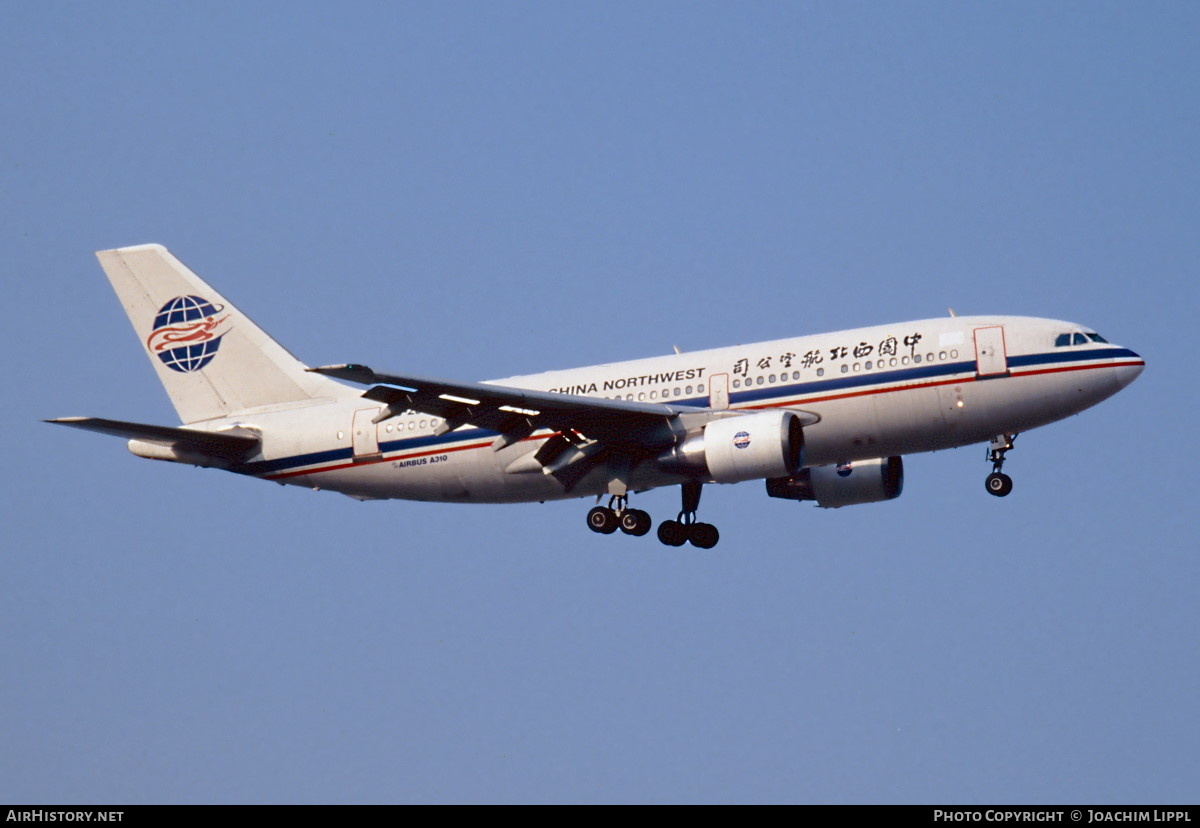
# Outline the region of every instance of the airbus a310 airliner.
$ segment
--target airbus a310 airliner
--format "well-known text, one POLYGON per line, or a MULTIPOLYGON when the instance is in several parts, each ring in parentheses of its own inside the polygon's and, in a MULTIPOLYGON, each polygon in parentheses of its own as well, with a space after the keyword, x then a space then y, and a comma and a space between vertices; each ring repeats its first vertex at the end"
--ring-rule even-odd
POLYGON ((356 498, 503 503, 608 496, 586 514, 588 527, 599 533, 647 534, 652 518, 629 504, 629 495, 662 486, 681 486, 682 511, 658 525, 662 543, 712 548, 719 539, 717 528, 696 518, 703 484, 763 480, 769 496, 835 507, 894 499, 903 489, 902 455, 988 442, 987 492, 1004 497, 1013 485, 1001 468, 1017 434, 1081 412, 1129 385, 1144 369, 1142 357, 1077 324, 1045 318, 959 315, 473 383, 378 372, 358 363, 307 368, 159 244, 99 251, 97 255, 183 424, 174 428, 81 416, 50 421, 127 438, 129 451, 140 457, 221 469, 286 484, 336 491, 356 498))

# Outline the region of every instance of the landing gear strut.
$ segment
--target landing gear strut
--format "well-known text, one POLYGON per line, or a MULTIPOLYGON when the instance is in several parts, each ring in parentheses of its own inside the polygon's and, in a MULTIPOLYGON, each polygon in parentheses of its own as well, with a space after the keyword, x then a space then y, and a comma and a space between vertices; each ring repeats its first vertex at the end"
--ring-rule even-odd
POLYGON ((660 541, 666 545, 676 547, 688 542, 699 548, 710 549, 719 542, 719 532, 715 526, 697 521, 696 516, 702 487, 702 483, 684 483, 682 487, 682 508, 676 520, 667 520, 660 524, 657 535, 660 541))
POLYGON ((615 495, 610 498, 607 506, 596 506, 588 512, 587 523, 591 530, 603 534, 611 534, 619 528, 626 534, 640 536, 647 534, 652 526, 652 519, 648 513, 641 510, 628 508, 625 495, 615 495))
POLYGON ((989 459, 993 465, 993 472, 986 477, 985 487, 990 494, 999 497, 1007 496, 1013 489, 1013 480, 1001 471, 1006 458, 1007 451, 1012 450, 1017 434, 1001 434, 993 437, 989 445, 989 459))

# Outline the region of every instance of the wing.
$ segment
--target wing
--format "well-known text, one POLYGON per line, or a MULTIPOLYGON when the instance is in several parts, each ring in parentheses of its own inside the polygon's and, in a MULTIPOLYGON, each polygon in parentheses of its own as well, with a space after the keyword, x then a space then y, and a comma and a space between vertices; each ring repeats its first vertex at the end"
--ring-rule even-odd
POLYGON ((560 432, 573 432, 583 437, 613 445, 654 448, 674 441, 668 423, 678 415, 703 410, 690 407, 568 395, 482 383, 457 382, 416 376, 378 373, 363 365, 348 364, 311 368, 313 372, 371 386, 362 396, 386 404, 377 421, 381 421, 409 409, 443 418, 438 433, 443 434, 465 425, 471 425, 498 433, 503 437, 512 433, 548 429, 560 432))
POLYGON ((482 383, 455 382, 410 375, 382 374, 360 364, 342 364, 308 369, 316 373, 371 386, 362 396, 386 405, 376 419, 377 423, 410 409, 443 419, 436 432, 443 435, 467 424, 499 434, 492 446, 497 451, 542 430, 554 431, 554 436, 526 461, 530 471, 538 469, 557 477, 569 487, 599 462, 625 459, 630 465, 675 443, 679 433, 675 425, 681 414, 699 414, 706 409, 561 394, 482 383))

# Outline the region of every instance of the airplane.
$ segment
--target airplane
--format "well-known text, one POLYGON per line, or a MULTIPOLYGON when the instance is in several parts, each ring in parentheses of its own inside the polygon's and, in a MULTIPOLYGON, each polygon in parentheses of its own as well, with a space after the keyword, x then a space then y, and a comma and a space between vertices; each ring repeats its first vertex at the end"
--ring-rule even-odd
POLYGON ((1014 485, 1002 468, 1018 434, 1083 411, 1129 385, 1145 368, 1141 356, 1076 323, 1018 316, 956 316, 907 322, 528 375, 477 383, 378 372, 360 363, 306 367, 162 246, 153 244, 99 251, 99 259, 182 423, 176 427, 85 417, 57 418, 48 422, 124 437, 132 454, 145 458, 219 469, 288 485, 335 491, 360 500, 395 499, 468 503, 508 503, 596 497, 586 523, 595 533, 643 536, 653 527, 649 513, 630 506, 630 496, 658 487, 680 486, 681 511, 658 525, 657 539, 669 546, 715 547, 718 528, 696 519, 703 485, 763 480, 768 496, 833 508, 894 499, 903 491, 903 455, 987 442, 986 491, 1002 498, 1014 485))

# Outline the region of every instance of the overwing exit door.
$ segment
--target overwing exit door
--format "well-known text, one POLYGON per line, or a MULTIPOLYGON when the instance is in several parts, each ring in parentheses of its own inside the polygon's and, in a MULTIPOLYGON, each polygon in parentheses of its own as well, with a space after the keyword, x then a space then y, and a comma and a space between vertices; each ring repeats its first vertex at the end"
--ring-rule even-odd
POLYGON ((730 405, 729 390, 729 379, 728 374, 715 374, 710 377, 710 408, 717 410, 723 410, 728 409, 730 405))

